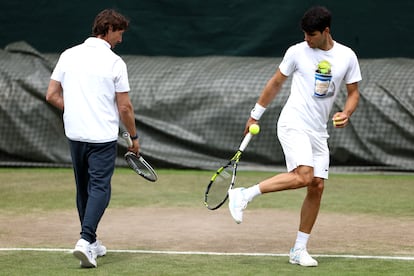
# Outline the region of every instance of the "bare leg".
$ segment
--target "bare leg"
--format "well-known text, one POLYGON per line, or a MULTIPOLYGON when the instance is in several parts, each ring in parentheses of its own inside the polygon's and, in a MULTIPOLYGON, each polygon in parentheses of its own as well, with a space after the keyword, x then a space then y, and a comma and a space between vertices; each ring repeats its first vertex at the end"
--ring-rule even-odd
POLYGON ((324 179, 318 178, 314 178, 311 185, 308 186, 307 194, 303 202, 300 220, 299 231, 310 234, 318 215, 322 196, 324 187, 324 179))
POLYGON ((313 177, 313 168, 306 166, 300 166, 291 172, 278 174, 259 183, 259 186, 261 193, 266 193, 298 188, 307 187, 307 194, 303 202, 301 211, 299 231, 310 234, 319 212, 322 195, 324 187, 324 179, 315 177, 313 177))
POLYGON ((284 190, 295 189, 310 186, 312 182, 313 178, 313 168, 308 166, 300 166, 293 171, 286 173, 282 173, 267 179, 259 183, 261 193, 266 193, 280 191, 284 190))

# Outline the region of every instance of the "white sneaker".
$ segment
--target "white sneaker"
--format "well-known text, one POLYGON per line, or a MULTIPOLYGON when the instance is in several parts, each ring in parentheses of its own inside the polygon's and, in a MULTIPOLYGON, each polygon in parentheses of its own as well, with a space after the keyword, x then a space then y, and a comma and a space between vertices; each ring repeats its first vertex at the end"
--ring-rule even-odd
POLYGON ((318 262, 310 256, 305 248, 300 248, 296 249, 292 248, 290 251, 290 258, 289 262, 292 264, 298 264, 302 266, 310 267, 314 266, 318 266, 318 262))
POLYGON ((228 191, 229 199, 229 209, 232 216, 235 221, 239 224, 242 222, 243 218, 243 212, 244 210, 247 206, 248 202, 244 197, 243 192, 244 188, 235 188, 228 191))
POLYGON ((86 268, 93 268, 97 267, 96 257, 96 253, 95 252, 91 247, 89 242, 83 239, 80 239, 76 244, 73 254, 76 258, 80 260, 80 263, 81 267, 86 268))
POLYGON ((106 255, 107 250, 105 246, 103 245, 101 241, 97 240, 95 242, 90 244, 91 249, 94 251, 97 257, 101 257, 106 255))

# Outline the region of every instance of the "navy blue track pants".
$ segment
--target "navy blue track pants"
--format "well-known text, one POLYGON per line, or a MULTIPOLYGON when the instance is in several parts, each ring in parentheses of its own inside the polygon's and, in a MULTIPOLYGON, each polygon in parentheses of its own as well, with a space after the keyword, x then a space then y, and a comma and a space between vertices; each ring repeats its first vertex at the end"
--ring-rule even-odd
POLYGON ((69 140, 71 154, 76 184, 76 201, 81 227, 81 237, 91 243, 96 242, 96 233, 98 225, 109 203, 111 195, 111 179, 114 171, 117 148, 116 141, 105 143, 89 143, 69 140))

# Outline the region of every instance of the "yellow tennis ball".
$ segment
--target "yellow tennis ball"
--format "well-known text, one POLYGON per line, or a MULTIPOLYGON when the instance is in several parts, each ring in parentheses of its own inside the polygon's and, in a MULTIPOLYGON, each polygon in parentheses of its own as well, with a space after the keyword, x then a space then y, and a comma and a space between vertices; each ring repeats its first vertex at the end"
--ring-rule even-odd
POLYGON ((320 62, 319 61, 318 68, 319 72, 323 74, 327 74, 329 73, 331 68, 331 64, 328 61, 324 60, 320 62))
POLYGON ((319 69, 320 73, 324 74, 328 74, 329 72, 329 70, 327 69, 320 69, 320 71, 319 69))
POLYGON ((333 126, 342 125, 344 122, 344 120, 340 120, 340 117, 337 117, 333 119, 333 126))
POLYGON ((252 135, 255 135, 259 133, 260 131, 260 126, 257 124, 252 124, 251 126, 250 124, 249 131, 252 135))

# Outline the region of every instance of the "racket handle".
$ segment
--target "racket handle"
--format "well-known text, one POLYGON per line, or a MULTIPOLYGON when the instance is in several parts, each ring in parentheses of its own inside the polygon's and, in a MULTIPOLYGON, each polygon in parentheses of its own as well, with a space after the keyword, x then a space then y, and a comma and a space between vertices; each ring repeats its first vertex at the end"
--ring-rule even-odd
POLYGON ((131 140, 130 135, 129 133, 125 131, 125 132, 122 133, 122 136, 125 140, 128 146, 128 147, 132 147, 133 145, 132 138, 131 140))
POLYGON ((247 133, 240 145, 239 150, 239 151, 243 152, 244 150, 247 146, 253 136, 250 132, 248 133, 247 133))

